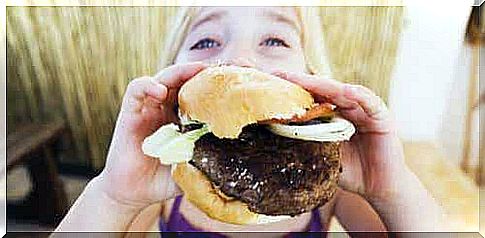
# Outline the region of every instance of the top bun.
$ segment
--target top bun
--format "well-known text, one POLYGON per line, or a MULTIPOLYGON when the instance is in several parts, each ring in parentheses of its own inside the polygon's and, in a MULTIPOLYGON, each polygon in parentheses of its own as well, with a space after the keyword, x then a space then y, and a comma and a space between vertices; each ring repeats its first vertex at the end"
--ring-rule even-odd
POLYGON ((199 73, 181 87, 178 97, 179 108, 181 116, 207 124, 211 133, 220 138, 237 138, 244 126, 262 121, 276 118, 281 119, 291 118, 296 115, 302 115, 315 103, 312 95, 298 85, 272 75, 254 69, 234 66, 219 66, 205 69, 199 73))

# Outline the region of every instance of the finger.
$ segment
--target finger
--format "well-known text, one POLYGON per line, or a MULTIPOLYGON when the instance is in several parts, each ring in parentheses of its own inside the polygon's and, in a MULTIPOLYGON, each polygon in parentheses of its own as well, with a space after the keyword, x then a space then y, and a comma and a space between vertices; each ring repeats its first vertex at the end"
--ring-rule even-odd
POLYGON ((342 83, 332 79, 324 79, 312 75, 292 73, 279 71, 274 73, 277 76, 300 85, 315 95, 317 99, 323 99, 324 101, 328 101, 336 105, 341 109, 358 111, 359 107, 370 117, 374 119, 384 119, 387 115, 387 108, 382 100, 369 89, 359 85, 354 85, 342 83))
MULTIPOLYGON (((161 103, 157 101, 150 97, 146 97, 143 102, 143 105, 141 109, 141 112, 146 122, 145 125, 148 126, 155 123, 155 127, 162 118, 163 116, 161 103)), ((155 129, 159 127, 157 125, 157 127, 155 129)))
POLYGON ((388 110, 385 104, 380 97, 376 95, 369 89, 365 87, 358 85, 351 85, 347 84, 344 89, 344 93, 345 97, 358 103, 359 105, 364 111, 368 116, 374 119, 384 119, 387 115, 388 110))
POLYGON ((350 118, 359 127, 359 131, 363 132, 386 133, 390 132, 392 127, 389 110, 381 98, 374 94, 370 89, 357 85, 346 85, 344 92, 345 97, 358 103, 358 107, 351 109, 341 109, 340 111, 343 117, 350 118))
POLYGON ((161 71, 156 75, 154 77, 155 80, 163 84, 169 88, 176 88, 180 87, 183 83, 194 76, 199 72, 207 67, 208 65, 202 62, 192 62, 192 63, 173 65, 166 68, 161 71))
POLYGON ((164 106, 165 111, 170 112, 169 115, 171 117, 167 118, 167 119, 172 122, 177 122, 178 116, 178 103, 177 98, 179 90, 175 89, 171 89, 173 90, 169 90, 169 91, 166 102, 167 102, 164 106))
POLYGON ((389 111, 383 101, 369 89, 362 86, 347 84, 330 79, 324 79, 313 75, 292 73, 290 72, 279 71, 272 74, 300 85, 313 94, 317 101, 323 101, 332 103, 336 105, 342 116, 351 121, 358 127, 360 132, 368 132, 385 133, 389 132, 391 128, 389 111))
POLYGON ((160 165, 159 174, 160 172, 161 176, 160 181, 164 181, 164 186, 156 186, 159 191, 158 193, 162 201, 173 198, 183 193, 179 187, 177 185, 173 179, 171 175, 172 166, 170 166, 160 165))
POLYGON ((354 191, 359 193, 364 192, 362 180, 363 180, 363 176, 361 167, 361 163, 359 159, 359 152, 357 148, 352 146, 349 142, 343 142, 341 152, 341 160, 342 172, 340 175, 339 186, 347 190, 354 191))
POLYGON ((168 92, 167 88, 163 85, 157 82, 151 77, 143 77, 132 80, 128 86, 124 97, 130 97, 135 98, 138 100, 142 100, 148 96, 155 100, 159 102, 163 102, 166 97, 168 92))
POLYGON ((277 71, 272 74, 280 77, 289 81, 297 84, 301 86, 310 92, 315 95, 315 98, 328 102, 330 102, 341 108, 355 108, 358 104, 348 99, 344 96, 344 92, 345 84, 332 79, 326 79, 320 78, 316 76, 305 74, 294 73, 282 71, 277 71))
POLYGON ((157 82, 150 77, 142 77, 132 80, 128 86, 124 98, 123 108, 126 110, 138 112, 142 110, 145 103, 150 106, 155 107, 160 105, 166 98, 168 93, 168 89, 163 85, 157 82))

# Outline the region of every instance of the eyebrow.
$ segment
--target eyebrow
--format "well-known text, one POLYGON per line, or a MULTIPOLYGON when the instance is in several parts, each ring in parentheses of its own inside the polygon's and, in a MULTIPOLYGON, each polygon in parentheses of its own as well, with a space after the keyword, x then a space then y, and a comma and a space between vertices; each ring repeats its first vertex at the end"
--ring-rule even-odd
POLYGON ((295 20, 292 19, 288 17, 284 14, 278 12, 272 11, 265 11, 264 14, 265 15, 271 19, 275 20, 275 21, 283 23, 297 30, 298 33, 302 32, 301 31, 300 25, 296 23, 295 20))
POLYGON ((209 13, 204 16, 199 20, 194 23, 191 28, 191 31, 193 31, 200 26, 210 21, 215 20, 221 19, 223 16, 227 14, 227 12, 225 11, 214 11, 209 13))

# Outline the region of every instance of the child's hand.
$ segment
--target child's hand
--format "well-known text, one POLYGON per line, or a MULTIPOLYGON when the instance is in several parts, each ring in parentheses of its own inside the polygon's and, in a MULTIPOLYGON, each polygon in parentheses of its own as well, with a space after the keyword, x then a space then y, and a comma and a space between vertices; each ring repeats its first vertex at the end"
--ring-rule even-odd
POLYGON ((330 102, 336 105, 342 116, 354 123, 358 130, 349 142, 344 143, 342 158, 343 173, 339 184, 345 189, 358 193, 366 199, 377 212, 389 231, 440 231, 446 228, 446 218, 441 208, 422 184, 406 165, 401 142, 396 134, 395 127, 384 102, 370 90, 361 86, 346 84, 330 79, 321 78, 305 74, 278 72, 276 75, 300 85, 312 93, 317 101, 323 101, 330 102))
POLYGON ((276 75, 300 85, 312 93, 317 101, 323 101, 335 104, 342 116, 351 121, 357 128, 357 132, 348 143, 344 143, 342 159, 343 169, 340 185, 346 189, 360 194, 366 197, 385 196, 396 188, 395 182, 402 181, 403 176, 409 175, 403 156, 402 146, 397 136, 389 113, 383 101, 370 90, 361 86, 342 83, 331 79, 326 79, 304 74, 299 74, 284 72, 277 72, 276 75))
POLYGON ((154 77, 141 77, 130 82, 124 96, 111 143, 105 168, 96 179, 99 189, 112 199, 126 205, 141 208, 156 202, 173 197, 179 192, 171 178, 170 167, 161 165, 158 159, 149 157, 144 155, 141 148, 143 140, 161 126, 176 120, 177 116, 175 110, 178 89, 183 83, 205 68, 204 63, 188 63, 190 64, 174 65, 164 69, 154 77))

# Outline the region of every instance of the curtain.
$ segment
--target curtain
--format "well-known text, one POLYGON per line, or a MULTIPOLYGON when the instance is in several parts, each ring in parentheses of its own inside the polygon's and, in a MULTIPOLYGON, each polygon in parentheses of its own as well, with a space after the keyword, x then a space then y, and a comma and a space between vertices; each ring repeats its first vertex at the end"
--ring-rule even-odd
MULTIPOLYGON (((159 54, 163 46, 163 38, 168 19, 176 13, 176 7, 7 7, 7 92, 7 134, 25 122, 39 122, 63 117, 72 133, 72 137, 61 160, 62 163, 88 166, 97 169, 102 168, 122 96, 126 86, 131 79, 145 75, 152 75, 156 73, 159 54)), ((388 95, 390 79, 396 56, 404 9, 400 7, 321 7, 322 25, 335 78, 347 82, 357 83, 369 87, 386 100, 388 95)))

